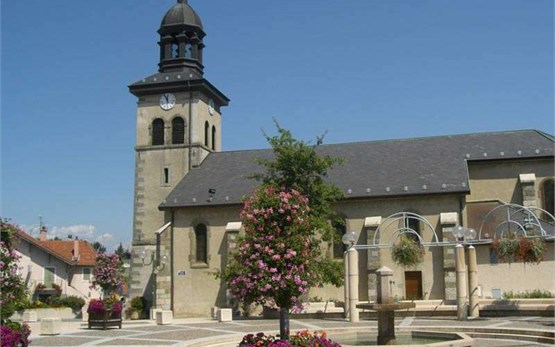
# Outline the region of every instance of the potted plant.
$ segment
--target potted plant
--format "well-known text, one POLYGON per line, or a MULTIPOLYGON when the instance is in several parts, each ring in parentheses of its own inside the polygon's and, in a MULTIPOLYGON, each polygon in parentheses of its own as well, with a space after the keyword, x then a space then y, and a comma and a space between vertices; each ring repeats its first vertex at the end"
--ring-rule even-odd
POLYGON ((414 267, 421 263, 423 259, 425 251, 423 246, 419 242, 408 236, 404 234, 400 235, 395 244, 392 248, 391 255, 394 262, 398 265, 405 267, 414 267))
POLYGON ((122 325, 122 305, 117 295, 112 295, 104 299, 93 299, 91 300, 87 311, 89 316, 88 321, 88 328, 96 327, 100 327, 104 329, 115 326, 121 329, 122 325))
POLYGON ((492 246, 498 259, 503 262, 511 263, 517 260, 519 252, 519 240, 514 233, 512 233, 505 237, 495 238, 492 246))
POLYGON ((89 329, 92 327, 101 327, 105 329, 112 326, 118 326, 121 330, 122 320, 122 306, 118 296, 115 293, 121 286, 124 282, 123 275, 123 263, 117 254, 99 254, 96 259, 96 264, 93 270, 94 281, 91 287, 95 287, 99 286, 102 290, 104 299, 95 299, 91 300, 88 310, 89 316, 89 329))
POLYGON ((134 320, 142 318, 143 311, 144 307, 144 299, 141 297, 136 296, 138 297, 133 297, 130 302, 128 307, 125 312, 127 318, 134 320))

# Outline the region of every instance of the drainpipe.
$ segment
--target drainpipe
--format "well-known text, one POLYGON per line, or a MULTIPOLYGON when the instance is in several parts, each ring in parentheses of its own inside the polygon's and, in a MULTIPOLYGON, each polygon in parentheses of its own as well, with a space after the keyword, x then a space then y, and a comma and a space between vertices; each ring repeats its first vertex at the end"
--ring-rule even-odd
POLYGON ((188 164, 188 171, 191 171, 192 167, 192 115, 192 107, 193 93, 191 88, 190 81, 188 81, 189 95, 189 105, 188 109, 189 109, 188 115, 189 127, 189 142, 188 153, 189 157, 188 164))

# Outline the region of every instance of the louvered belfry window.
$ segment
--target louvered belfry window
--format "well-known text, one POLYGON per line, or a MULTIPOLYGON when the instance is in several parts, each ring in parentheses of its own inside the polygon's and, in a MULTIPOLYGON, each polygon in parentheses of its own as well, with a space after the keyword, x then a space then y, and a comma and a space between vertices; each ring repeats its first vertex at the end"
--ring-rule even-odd
POLYGON ((186 142, 184 140, 185 136, 185 124, 183 118, 179 117, 177 117, 172 120, 172 144, 182 144, 186 142))
POLYGON ((152 145, 164 145, 164 122, 162 119, 158 118, 152 121, 152 145))

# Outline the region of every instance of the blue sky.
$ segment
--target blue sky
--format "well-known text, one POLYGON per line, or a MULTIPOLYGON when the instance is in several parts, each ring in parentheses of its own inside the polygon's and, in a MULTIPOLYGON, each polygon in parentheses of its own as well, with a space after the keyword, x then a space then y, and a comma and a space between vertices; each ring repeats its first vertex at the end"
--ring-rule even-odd
MULTIPOLYGON (((468 1, 418 0, 306 0, 300 1, 220 0, 188 1, 202 18, 206 33, 205 76, 232 100, 223 111, 223 146, 226 151, 267 147, 260 129, 273 133, 272 116, 297 137, 309 141, 328 130, 325 143, 347 142, 533 128, 553 134, 553 56, 554 6, 552 0, 472 0, 468 1)), ((1 145, 1 215, 33 232, 41 215, 53 235, 65 237, 70 233, 93 241, 98 240, 111 247, 131 240, 134 167, 135 97, 128 93, 127 85, 156 72, 159 55, 157 30, 164 14, 176 0, 16 1, 1 2, 1 145)))

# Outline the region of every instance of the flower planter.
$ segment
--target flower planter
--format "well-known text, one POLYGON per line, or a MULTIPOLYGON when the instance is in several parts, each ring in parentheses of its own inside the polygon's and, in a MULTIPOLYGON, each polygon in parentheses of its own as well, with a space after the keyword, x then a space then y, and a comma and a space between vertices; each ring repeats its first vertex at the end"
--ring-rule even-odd
POLYGON ((89 329, 94 328, 101 328, 105 330, 110 327, 117 327, 122 328, 122 318, 121 311, 113 311, 93 312, 89 311, 88 326, 89 329))

